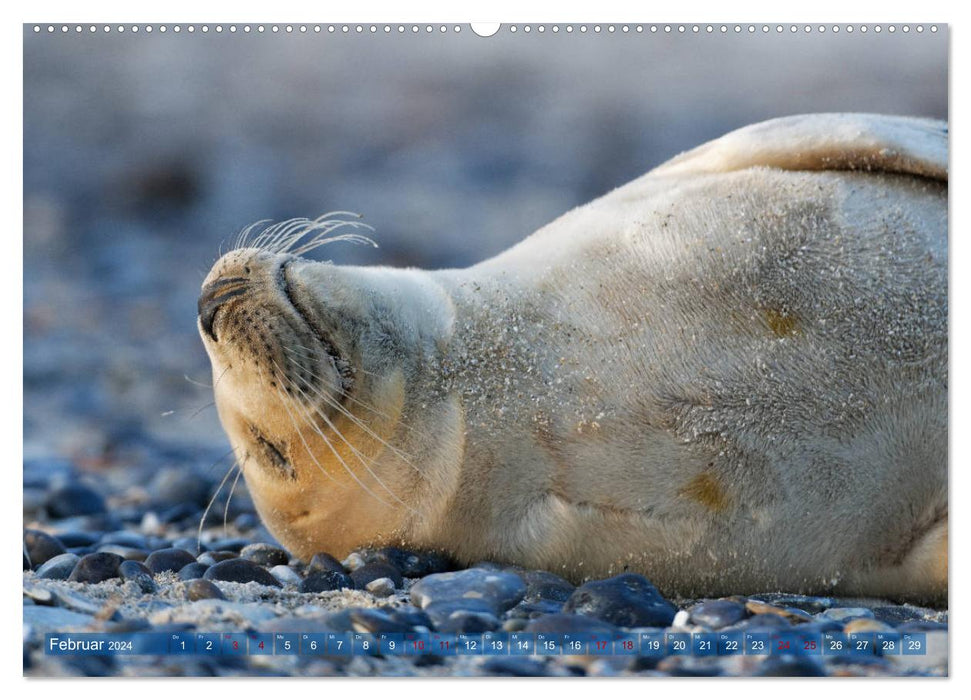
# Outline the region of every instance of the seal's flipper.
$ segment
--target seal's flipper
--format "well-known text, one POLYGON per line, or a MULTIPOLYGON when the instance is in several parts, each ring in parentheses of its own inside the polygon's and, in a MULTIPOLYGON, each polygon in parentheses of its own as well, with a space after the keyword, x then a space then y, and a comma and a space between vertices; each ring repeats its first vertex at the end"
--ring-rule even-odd
POLYGON ((791 116, 758 123, 732 132, 716 140, 676 156, 652 171, 651 175, 661 176, 727 172, 760 166, 789 170, 815 171, 822 170, 852 170, 914 175, 948 182, 948 128, 945 122, 931 119, 865 114, 832 113, 791 116))

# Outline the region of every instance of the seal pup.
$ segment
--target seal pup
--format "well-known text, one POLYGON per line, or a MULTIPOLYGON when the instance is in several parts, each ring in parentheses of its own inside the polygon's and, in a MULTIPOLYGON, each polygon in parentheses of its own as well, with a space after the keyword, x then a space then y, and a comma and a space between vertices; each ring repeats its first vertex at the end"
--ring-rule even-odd
POLYGON ((546 226, 504 253, 467 269, 434 271, 333 265, 300 257, 336 236, 339 219, 295 220, 247 235, 210 270, 199 298, 199 330, 212 363, 217 407, 260 515, 280 542, 303 559, 323 550, 340 556, 359 546, 392 544, 441 550, 466 563, 487 559, 554 571, 574 580, 641 571, 669 595, 708 596, 769 590, 879 596, 918 601, 943 600, 947 588, 947 126, 933 120, 853 114, 823 114, 783 118, 747 127, 680 156, 546 226))

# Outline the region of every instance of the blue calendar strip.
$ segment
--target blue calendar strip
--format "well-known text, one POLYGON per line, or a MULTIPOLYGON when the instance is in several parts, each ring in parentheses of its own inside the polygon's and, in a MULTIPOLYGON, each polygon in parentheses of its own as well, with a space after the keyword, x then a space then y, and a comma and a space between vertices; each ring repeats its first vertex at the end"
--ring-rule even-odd
POLYGON ((458 635, 434 632, 394 634, 327 633, 134 633, 122 634, 76 633, 46 634, 44 651, 49 655, 97 656, 160 655, 234 656, 283 655, 325 656, 389 656, 518 655, 525 656, 622 655, 660 657, 679 655, 708 656, 750 655, 881 656, 926 655, 927 642, 925 633, 840 633, 806 634, 795 628, 774 632, 724 632, 705 633, 653 632, 606 634, 499 632, 458 635))

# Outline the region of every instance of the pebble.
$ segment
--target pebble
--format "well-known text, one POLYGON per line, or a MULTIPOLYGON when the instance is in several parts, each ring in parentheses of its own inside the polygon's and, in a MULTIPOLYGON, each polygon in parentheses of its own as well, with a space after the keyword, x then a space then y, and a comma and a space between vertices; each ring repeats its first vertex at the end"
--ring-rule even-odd
POLYGON ((813 617, 801 610, 793 608, 784 608, 762 602, 755 600, 748 600, 745 605, 747 611, 753 615, 776 615, 787 620, 792 624, 802 623, 811 621, 813 617))
POLYGON ((426 610, 434 620, 434 615, 427 609, 434 605, 464 603, 472 611, 478 610, 492 613, 497 616, 519 603, 525 596, 526 586, 522 578, 515 574, 474 568, 460 571, 435 574, 424 577, 412 586, 410 596, 412 603, 426 610))
POLYGON ((240 538, 226 538, 213 541, 209 543, 208 548, 209 550, 218 551, 224 551, 239 552, 251 542, 245 538, 240 538))
MULTIPOLYGON (((196 557, 196 561, 207 566, 212 566, 222 561, 238 558, 240 556, 236 552, 220 550, 215 550, 202 553, 196 557)), ((253 562, 258 564, 260 562, 253 562)))
POLYGON ((57 538, 65 548, 83 547, 95 545, 100 539, 103 534, 94 532, 85 532, 74 530, 66 530, 56 534, 57 538))
POLYGON ((204 507, 209 500, 210 492, 210 484, 207 480, 199 478, 197 474, 192 471, 181 468, 166 468, 159 470, 148 486, 147 490, 151 495, 153 502, 162 506, 189 503, 204 507))
POLYGON ((843 630, 846 634, 872 632, 876 633, 883 632, 893 632, 895 627, 871 618, 856 618, 847 622, 843 630))
POLYGON ((403 580, 401 572, 396 568, 390 564, 378 562, 372 562, 364 565, 352 571, 350 577, 354 583, 355 587, 359 589, 364 589, 369 582, 382 578, 387 578, 392 580, 396 588, 401 588, 403 585, 403 580))
POLYGON ((820 614, 824 618, 844 622, 857 618, 874 618, 874 613, 866 608, 854 607, 856 608, 831 608, 820 614))
POLYGON ((64 545, 55 537, 39 530, 28 529, 24 530, 23 541, 24 550, 28 557, 32 568, 36 570, 40 566, 52 558, 66 552, 64 545))
POLYGON ((744 625, 746 629, 782 629, 790 627, 793 624, 787 617, 773 613, 760 613, 751 616, 745 620, 744 625))
POLYGON ((182 567, 178 572, 178 578, 183 581, 189 581, 195 579, 202 578, 210 567, 208 565, 195 561, 182 567))
POLYGON ((422 551, 410 551, 395 547, 385 547, 375 550, 369 550, 361 553, 367 563, 378 562, 390 564, 399 570, 403 576, 410 578, 421 578, 430 574, 447 572, 456 568, 453 561, 447 556, 438 552, 422 551))
POLYGON ((211 566, 204 575, 205 580, 214 580, 244 583, 253 582, 272 587, 281 587, 280 583, 264 568, 246 559, 237 558, 223 561, 211 566))
POLYGON ((78 555, 71 553, 65 553, 56 556, 48 560, 36 570, 36 577, 44 579, 54 579, 63 580, 68 578, 71 574, 80 558, 78 555))
POLYGON ((278 565, 269 569, 269 573, 282 584, 291 584, 297 586, 301 585, 302 579, 299 574, 290 567, 285 565, 278 565))
POLYGON ((522 572, 521 577, 527 585, 525 600, 531 602, 542 600, 564 603, 569 599, 576 587, 564 579, 552 573, 537 570, 522 572))
POLYGON ((46 508, 51 517, 58 519, 82 515, 94 515, 103 513, 107 510, 104 498, 95 490, 79 482, 71 482, 51 491, 46 504, 46 508))
POLYGON ((600 634, 611 635, 618 632, 618 628, 610 623, 590 616, 564 613, 546 615, 532 620, 525 626, 524 631, 534 633, 564 634, 568 633, 587 634, 600 634))
POLYGON ((372 580, 365 585, 364 589, 368 592, 377 597, 386 597, 392 595, 395 589, 395 584, 393 580, 385 577, 372 580))
POLYGON ((348 571, 354 571, 367 563, 361 554, 353 552, 342 562, 342 566, 348 571))
POLYGON ((307 574, 318 571, 330 571, 343 574, 347 572, 341 562, 329 554, 325 553, 317 553, 312 558, 307 568, 307 574))
POLYGON ((176 548, 167 548, 152 552, 145 560, 145 566, 154 574, 161 573, 167 571, 177 572, 187 565, 196 561, 195 557, 188 551, 176 548))
POLYGON ((121 563, 118 570, 121 578, 125 581, 132 581, 139 587, 142 592, 147 594, 156 592, 158 588, 149 569, 138 561, 128 560, 121 563))
POLYGON ((575 590, 563 607, 563 612, 570 612, 592 616, 622 627, 667 627, 673 621, 676 609, 670 602, 663 598, 654 586, 644 577, 638 574, 627 573, 607 579, 585 583, 575 590))
POLYGON ((716 600, 707 600, 691 607, 688 611, 692 622, 714 630, 732 625, 744 619, 748 613, 745 605, 737 601, 728 599, 720 599, 716 600))
POLYGON ((347 575, 342 573, 331 571, 316 571, 309 574, 299 585, 300 592, 305 593, 316 593, 336 590, 348 588, 354 588, 353 580, 347 575))
POLYGON ((240 552, 240 556, 256 563, 267 567, 271 567, 288 564, 290 557, 288 553, 284 550, 265 543, 255 543, 243 547, 240 552))
POLYGON ((123 560, 118 555, 109 553, 92 553, 84 556, 79 559, 67 580, 86 583, 98 583, 109 579, 118 577, 118 569, 123 560))
POLYGON ((208 580, 202 579, 195 579, 188 582, 186 586, 186 592, 187 598, 191 601, 195 601, 207 599, 225 600, 225 597, 221 590, 215 584, 208 580))

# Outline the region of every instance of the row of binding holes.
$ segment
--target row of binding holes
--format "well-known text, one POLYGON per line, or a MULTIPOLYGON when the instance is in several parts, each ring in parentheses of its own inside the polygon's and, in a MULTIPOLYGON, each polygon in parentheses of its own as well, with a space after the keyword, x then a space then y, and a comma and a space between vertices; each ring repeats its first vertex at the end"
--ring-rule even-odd
MULTIPOLYGON (((102 32, 159 33, 224 33, 298 33, 365 34, 392 33, 405 34, 462 32, 460 25, 207 25, 157 25, 115 25, 45 25, 33 25, 33 32, 90 33, 102 32)), ((925 31, 924 25, 886 25, 843 25, 716 25, 612 25, 508 25, 508 32, 567 33, 645 33, 723 33, 808 33, 873 32, 908 33, 912 30, 921 33, 925 31)), ((938 32, 937 25, 929 25, 929 32, 938 32)))

